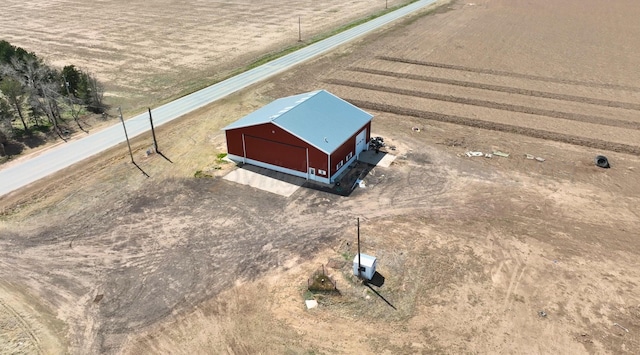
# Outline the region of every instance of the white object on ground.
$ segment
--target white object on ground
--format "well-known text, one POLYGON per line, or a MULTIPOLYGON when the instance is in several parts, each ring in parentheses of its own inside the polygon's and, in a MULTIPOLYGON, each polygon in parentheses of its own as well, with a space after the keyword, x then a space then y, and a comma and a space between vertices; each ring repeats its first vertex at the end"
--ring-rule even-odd
POLYGON ((493 151, 493 155, 494 155, 502 157, 509 157, 509 154, 504 152, 498 151, 493 151))
POLYGON ((467 157, 479 157, 483 156, 483 153, 478 151, 469 151, 465 153, 467 157))
POLYGON ((310 309, 318 307, 318 304, 316 300, 305 300, 305 302, 307 309, 310 309))
POLYGON ((615 326, 619 327, 624 330, 628 333, 629 331, 628 329, 617 323, 614 323, 614 327, 615 326))

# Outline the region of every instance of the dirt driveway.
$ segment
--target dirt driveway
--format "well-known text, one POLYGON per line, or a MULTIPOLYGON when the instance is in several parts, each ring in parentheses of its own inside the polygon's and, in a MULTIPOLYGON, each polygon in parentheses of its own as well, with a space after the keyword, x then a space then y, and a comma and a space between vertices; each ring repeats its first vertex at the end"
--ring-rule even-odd
POLYGON ((134 141, 134 151, 149 179, 129 164, 124 146, 1 202, 6 210, 0 230, 0 275, 4 286, 21 295, 26 324, 40 324, 29 329, 63 329, 52 320, 61 319, 67 328, 53 335, 52 349, 69 348, 72 353, 361 353, 640 353, 640 272, 637 267, 640 246, 635 231, 640 229, 637 144, 638 62, 624 43, 640 38, 629 35, 639 31, 634 2, 558 1, 521 2, 488 0, 471 3, 460 2, 312 62, 157 131, 173 164, 157 156, 144 157, 149 136, 134 141), (372 131, 396 148, 391 166, 372 169, 365 179, 366 186, 345 197, 302 187, 287 198, 221 179, 233 166, 215 161, 225 144, 219 128, 276 98, 320 87, 360 104, 375 114, 372 131), (351 276, 357 218, 361 218, 362 251, 378 257, 383 286, 367 288, 351 276), (323 264, 326 274, 338 282, 339 295, 308 294, 307 281, 323 264), (470 151, 509 152, 509 157, 466 157, 470 151), (598 153, 610 158, 612 169, 597 168, 593 160, 598 153), (595 23, 605 24, 594 38, 581 32, 595 23), (305 310, 304 298, 319 300, 318 309, 305 310), (195 179, 196 170, 212 171, 213 179, 195 179), (525 158, 526 154, 546 159, 542 162, 525 158))

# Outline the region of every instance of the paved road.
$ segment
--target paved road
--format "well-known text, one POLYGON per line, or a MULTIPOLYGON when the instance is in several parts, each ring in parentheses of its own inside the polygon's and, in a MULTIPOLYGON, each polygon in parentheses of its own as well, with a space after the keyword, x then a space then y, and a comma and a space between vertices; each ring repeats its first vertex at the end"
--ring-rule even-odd
MULTIPOLYGON (((231 94, 253 84, 278 74, 296 65, 325 53, 335 48, 429 5, 437 0, 421 0, 368 22, 311 45, 258 67, 161 106, 152 110, 154 125, 159 126, 231 94)), ((0 171, 0 197, 108 149, 125 141, 122 125, 116 124, 108 128, 77 140, 62 144, 22 161, 11 164, 0 171)), ((148 112, 126 120, 126 127, 130 138, 137 136, 150 130, 148 112)))

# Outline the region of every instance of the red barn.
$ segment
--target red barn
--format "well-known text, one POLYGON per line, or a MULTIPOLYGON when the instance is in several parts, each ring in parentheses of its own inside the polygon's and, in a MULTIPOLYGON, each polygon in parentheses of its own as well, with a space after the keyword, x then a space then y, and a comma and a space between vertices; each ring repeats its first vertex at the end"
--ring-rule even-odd
POLYGON ((227 126, 224 130, 226 134, 228 157, 234 161, 263 167, 312 180, 330 184, 356 159, 361 152, 367 149, 370 137, 372 115, 324 90, 319 90, 276 100, 227 126))

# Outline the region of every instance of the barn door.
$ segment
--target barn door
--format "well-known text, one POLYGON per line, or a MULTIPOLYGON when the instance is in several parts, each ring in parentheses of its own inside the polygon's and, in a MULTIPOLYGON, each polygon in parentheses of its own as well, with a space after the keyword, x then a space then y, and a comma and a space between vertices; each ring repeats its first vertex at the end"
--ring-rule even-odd
POLYGON ((356 155, 360 155, 358 154, 366 149, 366 142, 367 130, 365 127, 356 137, 356 155))

